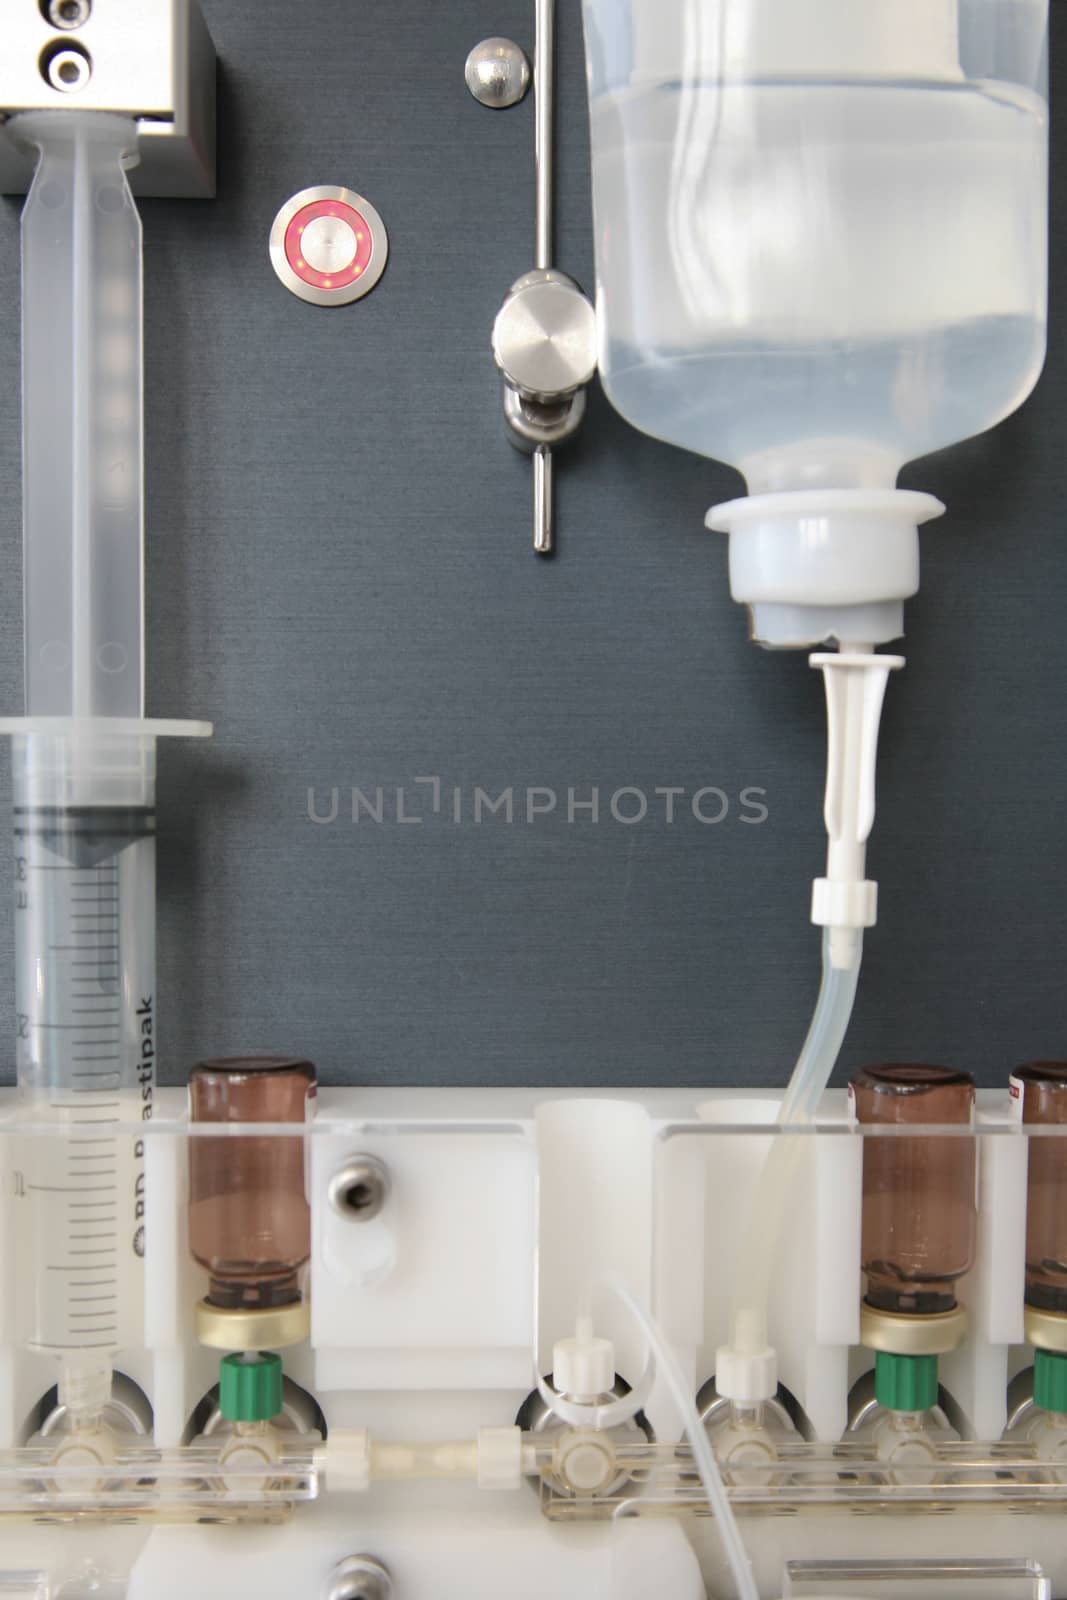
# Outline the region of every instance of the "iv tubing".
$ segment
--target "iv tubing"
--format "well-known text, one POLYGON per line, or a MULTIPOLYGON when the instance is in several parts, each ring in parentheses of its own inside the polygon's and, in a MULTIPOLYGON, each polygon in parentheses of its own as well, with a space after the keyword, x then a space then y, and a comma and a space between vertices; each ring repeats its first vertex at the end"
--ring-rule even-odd
POLYGON ((876 762, 881 715, 889 676, 904 667, 904 660, 857 645, 844 652, 813 654, 809 664, 823 673, 827 706, 827 783, 823 810, 828 839, 826 876, 813 883, 812 921, 824 928, 822 984, 810 1028, 779 1111, 778 1130, 765 1161, 743 1235, 731 1317, 730 1342, 719 1351, 715 1377, 720 1394, 740 1404, 773 1397, 777 1387, 777 1359, 768 1337, 768 1296, 790 1189, 804 1142, 789 1132, 812 1125, 837 1061, 851 1019, 861 966, 864 929, 877 921, 877 885, 866 878, 867 842, 875 819, 876 762))
POLYGON ((739 1600, 760 1600, 759 1592, 716 1458, 684 1377, 660 1328, 623 1282, 608 1278, 602 1285, 623 1304, 640 1328, 653 1353, 657 1369, 668 1388, 680 1415, 691 1447, 694 1462, 711 1511, 716 1519, 739 1600))
MULTIPOLYGON (((802 1139, 776 1135, 759 1179, 754 1204, 747 1221, 740 1256, 731 1319, 731 1349, 741 1356, 761 1353, 768 1345, 767 1313, 771 1276, 789 1189, 802 1148, 802 1139)), ((835 1067, 851 1018, 859 980, 863 933, 856 932, 853 963, 847 967, 834 966, 830 954, 831 929, 824 930, 822 980, 814 1016, 779 1112, 778 1127, 786 1129, 810 1125, 835 1067)))

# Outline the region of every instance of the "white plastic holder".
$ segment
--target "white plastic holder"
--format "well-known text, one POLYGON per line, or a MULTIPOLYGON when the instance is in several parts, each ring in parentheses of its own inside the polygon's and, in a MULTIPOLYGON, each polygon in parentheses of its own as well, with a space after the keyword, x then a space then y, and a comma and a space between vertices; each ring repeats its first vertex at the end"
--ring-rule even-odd
POLYGON ((750 608, 752 638, 767 647, 806 649, 834 639, 843 647, 887 643, 903 634, 903 603, 919 590, 919 526, 942 515, 946 507, 932 496, 907 490, 812 490, 747 497, 713 507, 707 517, 707 527, 730 535, 729 565, 732 598, 750 608))
POLYGON ((579 1317, 573 1337, 556 1341, 553 1350, 553 1386, 558 1393, 580 1403, 595 1403, 603 1396, 613 1394, 616 1378, 616 1361, 614 1345, 612 1340, 594 1335, 592 1320, 587 1317, 579 1317))
POLYGON ((779 1382, 779 1364, 776 1350, 768 1344, 755 1351, 736 1350, 732 1345, 723 1345, 717 1349, 715 1378, 717 1393, 737 1405, 752 1405, 768 1400, 776 1395, 779 1382))
POLYGON ((877 751, 882 711, 890 673, 904 668, 903 657, 861 652, 814 654, 809 663, 824 673, 828 726, 827 778, 824 813, 828 841, 827 876, 814 880, 811 919, 815 925, 830 929, 830 956, 833 967, 846 968, 855 965, 862 930, 875 925, 877 918, 877 884, 866 878, 866 846, 875 820, 877 751))

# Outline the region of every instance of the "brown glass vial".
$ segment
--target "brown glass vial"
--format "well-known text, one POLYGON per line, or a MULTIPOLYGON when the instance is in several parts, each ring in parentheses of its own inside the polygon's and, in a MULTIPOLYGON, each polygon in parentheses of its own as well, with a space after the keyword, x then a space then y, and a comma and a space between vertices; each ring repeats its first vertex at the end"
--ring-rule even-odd
MULTIPOLYGON (((867 1303, 876 1309, 899 1315, 931 1315, 952 1311, 956 1305, 956 1283, 973 1265, 976 1242, 976 1146, 973 1137, 888 1135, 864 1140, 862 1242, 863 1267, 868 1280, 867 1303)), ((857 1122, 866 1125, 899 1126, 972 1126, 975 1094, 973 1079, 963 1072, 939 1066, 889 1065, 866 1068, 852 1080, 851 1089, 857 1122)))
MULTIPOLYGON (((211 1274, 207 1304, 223 1310, 263 1311, 296 1303, 301 1299, 300 1271, 310 1256, 310 1213, 305 1190, 305 1139, 294 1134, 216 1137, 194 1133, 189 1140, 189 1236, 192 1255, 211 1274)), ((304 1124, 316 1089, 316 1072, 310 1061, 285 1056, 211 1059, 196 1065, 190 1077, 190 1121, 195 1124, 304 1124)))
MULTIPOLYGON (((1029 1145, 1026 1262, 1026 1303, 1037 1309, 1059 1315, 1067 1315, 1067 1133, 1058 1137, 1032 1138, 1029 1145)), ((1026 1126, 1067 1126, 1067 1062, 1036 1062, 1017 1069, 1012 1076, 1012 1093, 1021 1103, 1021 1119, 1026 1126)))

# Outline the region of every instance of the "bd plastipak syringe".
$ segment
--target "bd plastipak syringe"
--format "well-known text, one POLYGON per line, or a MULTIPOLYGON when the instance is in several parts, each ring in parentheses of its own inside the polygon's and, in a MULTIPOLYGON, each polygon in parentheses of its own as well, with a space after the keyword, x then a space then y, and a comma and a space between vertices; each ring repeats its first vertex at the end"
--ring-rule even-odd
POLYGON ((131 119, 101 112, 34 112, 12 119, 9 134, 39 155, 22 222, 23 333, 25 718, 0 724, 13 738, 18 1089, 23 1135, 16 1181, 18 1302, 22 1343, 58 1357, 60 1397, 75 1418, 97 1412, 109 1394, 112 1356, 142 1342, 145 1234, 143 1125, 150 1117, 159 1046, 155 965, 155 748, 160 734, 207 735, 210 725, 144 719, 141 227, 125 174, 137 156, 137 126, 131 119))

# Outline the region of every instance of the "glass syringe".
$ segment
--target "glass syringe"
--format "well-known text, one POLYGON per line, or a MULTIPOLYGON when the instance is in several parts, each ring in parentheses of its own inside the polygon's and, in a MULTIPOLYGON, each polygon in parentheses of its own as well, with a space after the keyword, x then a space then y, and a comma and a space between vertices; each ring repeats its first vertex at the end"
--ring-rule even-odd
POLYGON ((15 137, 38 150, 38 165, 22 219, 23 334, 25 719, 0 724, 13 738, 18 1090, 24 1137, 16 1181, 18 1302, 23 1343, 58 1359, 60 1398, 75 1419, 94 1416, 109 1396, 113 1355, 143 1342, 144 1144, 136 1129, 150 1118, 159 1046, 155 967, 155 745, 162 733, 205 734, 209 725, 144 720, 142 347, 141 226, 124 172, 137 160, 136 123, 107 113, 25 113, 10 124, 15 137))

